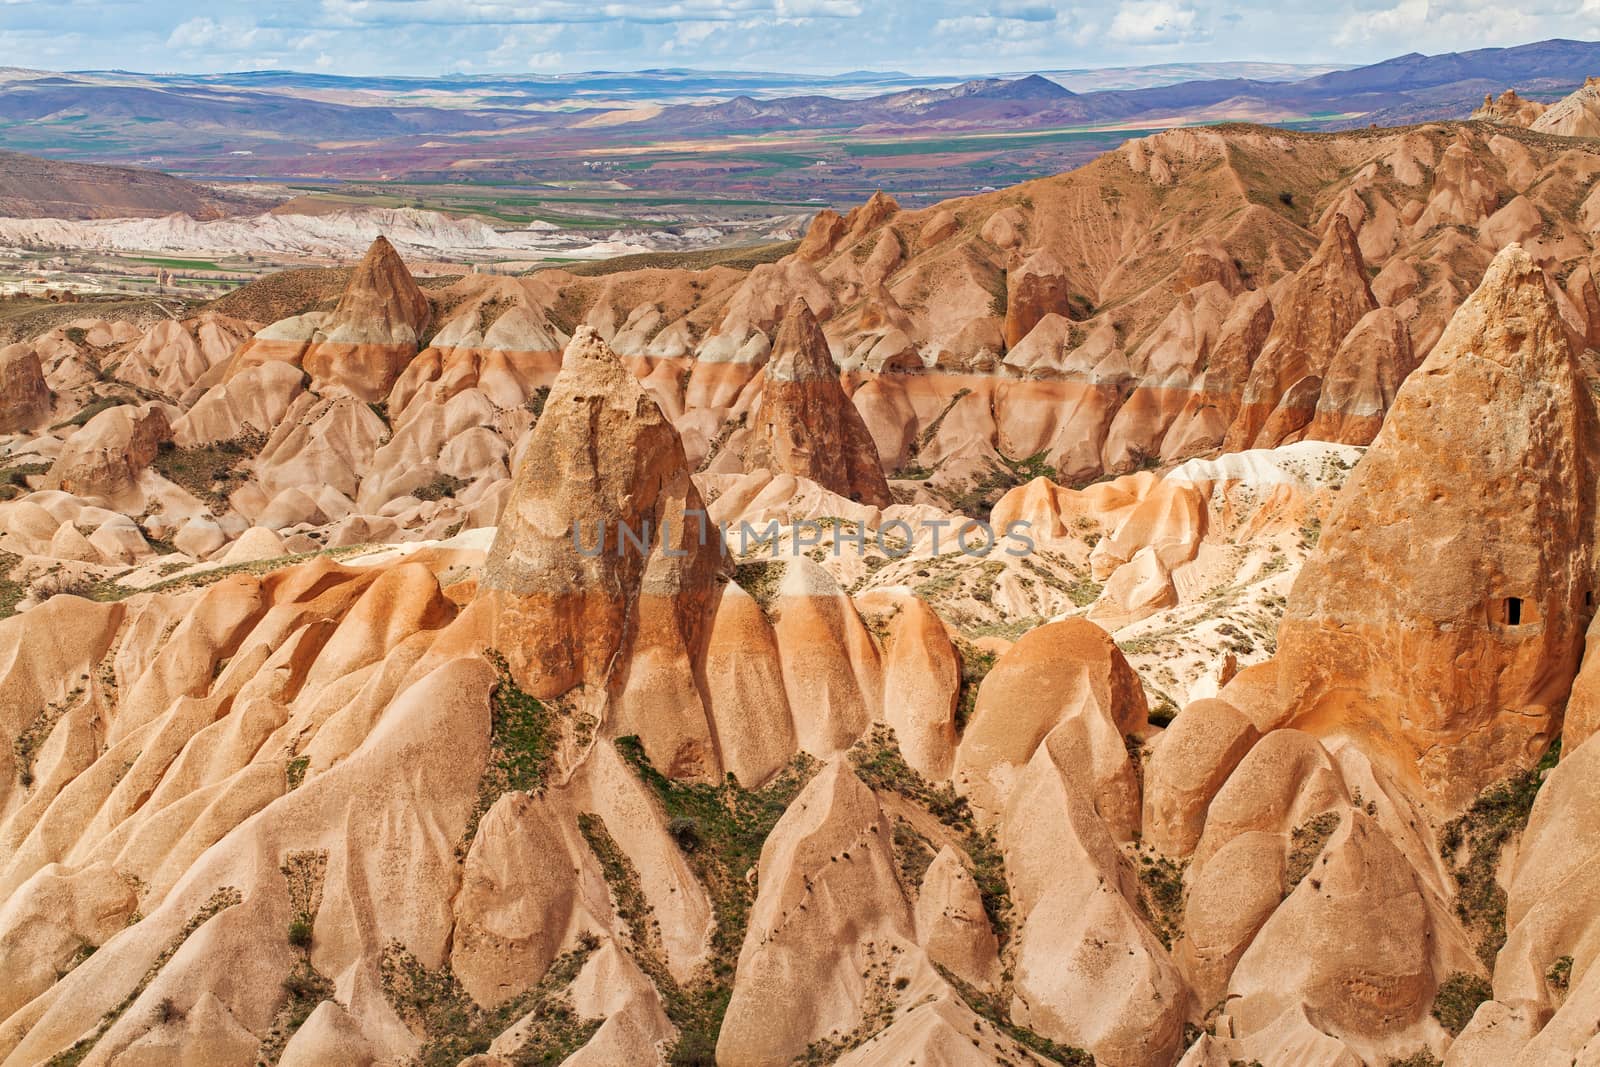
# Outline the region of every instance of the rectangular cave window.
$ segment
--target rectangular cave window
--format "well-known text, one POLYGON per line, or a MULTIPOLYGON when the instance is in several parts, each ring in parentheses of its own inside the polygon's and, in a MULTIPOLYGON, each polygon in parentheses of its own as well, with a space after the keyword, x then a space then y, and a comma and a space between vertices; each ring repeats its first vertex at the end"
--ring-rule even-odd
POLYGON ((1505 617, 1507 625, 1514 626, 1520 625, 1522 621, 1522 599, 1518 597, 1508 597, 1505 601, 1505 617))
POLYGON ((1584 596, 1584 602, 1586 607, 1593 607, 1593 591, 1585 591, 1584 596))

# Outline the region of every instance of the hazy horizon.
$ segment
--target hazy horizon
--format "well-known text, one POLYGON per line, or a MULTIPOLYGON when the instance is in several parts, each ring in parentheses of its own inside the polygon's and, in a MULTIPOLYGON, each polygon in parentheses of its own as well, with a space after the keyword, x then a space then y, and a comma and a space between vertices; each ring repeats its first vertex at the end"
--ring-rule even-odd
POLYGON ((1600 4, 1572 1, 1531 12, 1492 7, 1477 0, 1403 0, 1339 8, 1303 3, 1270 5, 1252 1, 1202 5, 1173 0, 1104 0, 1067 7, 1027 0, 988 0, 980 5, 897 0, 682 0, 665 6, 627 1, 594 6, 570 0, 512 3, 507 0, 290 0, 263 12, 236 0, 220 0, 197 13, 193 5, 123 0, 8 0, 0 4, 0 47, 32 69, 206 74, 274 70, 373 77, 515 74, 629 73, 660 68, 825 75, 887 69, 922 76, 1226 62, 1304 63, 1351 67, 1414 51, 1433 53, 1515 45, 1548 37, 1600 37, 1600 4))

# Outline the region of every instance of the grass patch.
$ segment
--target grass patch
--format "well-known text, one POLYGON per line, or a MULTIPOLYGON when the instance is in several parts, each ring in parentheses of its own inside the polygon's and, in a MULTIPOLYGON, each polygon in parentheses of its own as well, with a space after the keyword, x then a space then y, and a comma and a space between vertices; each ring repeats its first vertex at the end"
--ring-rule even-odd
POLYGON ((1318 814, 1293 829, 1291 837, 1291 850, 1287 859, 1285 897, 1311 872, 1316 860, 1322 853, 1327 842, 1343 821, 1337 812, 1329 811, 1318 814))
POLYGON ((995 653, 989 652, 960 637, 956 637, 953 643, 959 655, 961 670, 955 721, 957 732, 964 732, 974 713, 979 688, 983 680, 994 666, 998 658, 995 653))
MULTIPOLYGON (((971 1009, 1007 1038, 1050 1062, 1066 1067, 1094 1067, 1095 1059, 1088 1051, 1074 1047, 1061 1045, 1025 1027, 1012 1023, 1009 1012, 1009 997, 1003 992, 996 994, 986 994, 967 983, 943 966, 936 963, 935 966, 971 1009)), ((980 1043, 974 1037, 973 1042, 975 1046, 980 1043)))
POLYGON ((1464 972, 1455 972, 1440 983, 1431 1011, 1434 1018, 1453 1036, 1459 1036, 1468 1024, 1479 1005, 1492 998, 1492 988, 1486 978, 1464 972))
POLYGON ((130 262, 150 264, 175 270, 208 271, 220 271, 224 269, 220 264, 210 260, 152 257, 126 257, 130 262))
POLYGON ((1184 893, 1183 884, 1184 866, 1160 855, 1146 854, 1140 856, 1137 866, 1141 901, 1156 933, 1169 950, 1182 934, 1184 893))
POLYGON ((757 560, 737 565, 734 574, 734 581, 756 601, 764 613, 770 615, 786 570, 787 563, 782 560, 757 560))
POLYGON ((491 649, 485 655, 500 677, 490 695, 491 717, 490 753, 486 769, 480 782, 477 802, 457 851, 463 857, 475 836, 478 824, 499 797, 508 792, 520 791, 537 795, 543 792, 548 764, 555 752, 559 741, 556 709, 521 690, 512 677, 507 661, 499 651, 491 649))
POLYGON ((916 891, 937 854, 927 839, 903 818, 895 816, 891 841, 892 849, 902 884, 908 891, 916 891))
POLYGON ((1544 773, 1559 760, 1560 744, 1559 738, 1536 767, 1513 775, 1486 788, 1463 814, 1444 826, 1440 840, 1441 851, 1457 883, 1456 912, 1476 938, 1479 957, 1490 967, 1506 939, 1506 895, 1496 879, 1502 850, 1511 837, 1525 828, 1544 773))
POLYGON ((1442 1062, 1438 1059, 1428 1050, 1424 1048, 1402 1059, 1392 1059, 1388 1061, 1387 1067, 1442 1067, 1442 1062))
POLYGON ((406 1025, 424 1041, 410 1062, 420 1067, 453 1067, 466 1058, 486 1052, 493 1040, 525 1015, 531 1015, 529 1038, 510 1058, 515 1067, 560 1063, 586 1044, 604 1020, 580 1018, 565 991, 600 944, 592 934, 584 934, 576 948, 556 958, 535 987, 491 1009, 480 1009, 446 966, 430 972, 396 941, 387 946, 379 968, 384 995, 406 1025))
POLYGON ((209 507, 214 514, 222 514, 230 508, 229 497, 235 482, 243 482, 248 474, 238 471, 239 467, 257 454, 266 443, 266 434, 250 429, 232 439, 191 448, 179 448, 169 441, 162 443, 151 465, 163 477, 177 485, 209 507))
POLYGON ((111 588, 97 589, 90 599, 117 600, 137 592, 162 593, 209 586, 226 578, 241 574, 260 575, 307 561, 320 556, 336 559, 370 549, 371 545, 349 545, 268 559, 250 561, 206 568, 159 582, 138 591, 110 583, 111 588))
POLYGON ((1567 992, 1570 986, 1571 976, 1574 960, 1571 955, 1564 955, 1556 960, 1547 971, 1546 976, 1547 982, 1554 991, 1563 994, 1567 992))
POLYGON ((287 940, 296 953, 295 965, 282 984, 285 1000, 259 1047, 257 1063, 269 1067, 277 1063, 289 1041, 320 1003, 334 996, 334 983, 316 969, 310 959, 315 914, 320 908, 328 858, 326 850, 303 850, 290 853, 280 869, 286 880, 293 913, 287 932, 287 940))
MULTIPOLYGON (((993 508, 1006 493, 1039 477, 1055 480, 1057 471, 1045 461, 1045 451, 1023 459, 1013 460, 1001 455, 998 463, 991 463, 988 472, 958 494, 946 496, 951 509, 970 517, 987 519, 993 508)), ((937 427, 930 426, 930 431, 937 427)))
POLYGON ((435 501, 448 497, 452 497, 472 483, 460 478, 441 473, 426 484, 411 491, 411 495, 420 501, 435 501))
POLYGON ((970 870, 978 889, 987 915, 1002 947, 1009 939, 1011 902, 1002 857, 992 832, 978 829, 966 799, 955 792, 952 784, 933 786, 905 761, 892 728, 879 723, 849 751, 849 759, 859 778, 875 790, 895 793, 919 805, 946 826, 958 833, 971 864, 970 870))
POLYGON ((756 889, 748 877, 770 832, 817 768, 815 761, 803 754, 761 790, 743 790, 730 774, 720 785, 674 781, 657 771, 649 761, 638 738, 630 736, 617 739, 618 750, 660 802, 669 820, 693 820, 693 839, 677 838, 689 863, 709 893, 715 916, 709 960, 692 982, 679 985, 661 965, 659 974, 649 971, 655 964, 647 958, 639 959, 662 993, 664 1009, 681 1034, 668 1055, 668 1062, 676 1067, 715 1063, 715 1047, 731 994, 735 967, 748 924, 756 889))
POLYGON ((122 396, 103 396, 95 399, 69 418, 50 427, 53 431, 73 427, 81 427, 97 415, 111 408, 127 404, 137 404, 138 400, 134 397, 122 396))
POLYGON ((820 1039, 809 1044, 804 1052, 792 1061, 796 1067, 824 1067, 835 1063, 847 1053, 861 1046, 886 1029, 894 1020, 896 1005, 895 991, 908 985, 907 978, 891 979, 891 974, 901 950, 892 948, 887 952, 872 959, 862 977, 865 987, 860 1020, 848 1033, 820 1039))
POLYGON ((0 469, 0 501, 11 500, 28 492, 27 478, 44 474, 49 470, 50 464, 45 462, 34 462, 17 464, 0 469))
POLYGON ((84 692, 82 685, 71 690, 63 700, 49 703, 14 739, 12 746, 20 784, 25 788, 31 787, 34 781, 33 766, 35 758, 66 711, 77 703, 84 692))

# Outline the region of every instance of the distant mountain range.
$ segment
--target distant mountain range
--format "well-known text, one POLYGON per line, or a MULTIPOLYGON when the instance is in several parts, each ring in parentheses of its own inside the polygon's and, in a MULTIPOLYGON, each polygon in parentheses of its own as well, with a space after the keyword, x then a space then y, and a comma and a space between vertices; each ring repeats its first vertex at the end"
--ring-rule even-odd
POLYGON ((1553 40, 1514 47, 1427 56, 1415 53, 1346 71, 1267 64, 1172 65, 1105 72, 1103 89, 1089 71, 964 80, 875 72, 828 76, 670 70, 549 76, 457 76, 421 79, 343 77, 275 71, 217 75, 150 75, 121 72, 52 73, 0 68, 0 146, 52 158, 138 164, 195 177, 306 181, 370 181, 592 190, 596 195, 652 194, 794 205, 858 200, 879 186, 893 185, 909 203, 935 199, 1066 169, 1134 134, 1178 125, 1245 120, 1317 129, 1466 117, 1485 95, 1513 87, 1532 99, 1553 101, 1600 71, 1600 42, 1553 40))

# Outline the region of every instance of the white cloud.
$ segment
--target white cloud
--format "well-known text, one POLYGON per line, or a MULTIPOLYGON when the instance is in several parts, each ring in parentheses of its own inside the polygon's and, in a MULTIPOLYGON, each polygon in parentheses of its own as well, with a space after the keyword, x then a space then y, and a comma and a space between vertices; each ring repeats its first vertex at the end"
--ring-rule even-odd
POLYGON ((863 6, 856 0, 775 0, 774 11, 780 18, 858 18, 863 12, 863 6))
POLYGON ((1427 22, 1430 6, 1429 0, 1401 0, 1394 7, 1350 14, 1344 21, 1335 39, 1338 44, 1349 44, 1414 32, 1421 29, 1427 22))
POLYGON ((1391 6, 1352 13, 1343 18, 1333 39, 1341 47, 1364 45, 1372 51, 1389 54, 1412 51, 1435 53, 1520 44, 1544 37, 1592 37, 1595 28, 1589 0, 1575 8, 1563 6, 1558 12, 1538 2, 1504 5, 1495 0, 1399 0, 1391 6))
POLYGON ((208 17, 196 17, 179 24, 169 34, 167 41, 169 47, 185 51, 212 51, 235 52, 254 48, 265 42, 267 36, 259 26, 243 20, 218 21, 208 17))
POLYGON ((1156 45, 1180 43, 1204 36, 1194 9, 1168 0, 1129 0, 1123 3, 1111 21, 1107 34, 1111 39, 1122 43, 1138 45, 1156 45))

